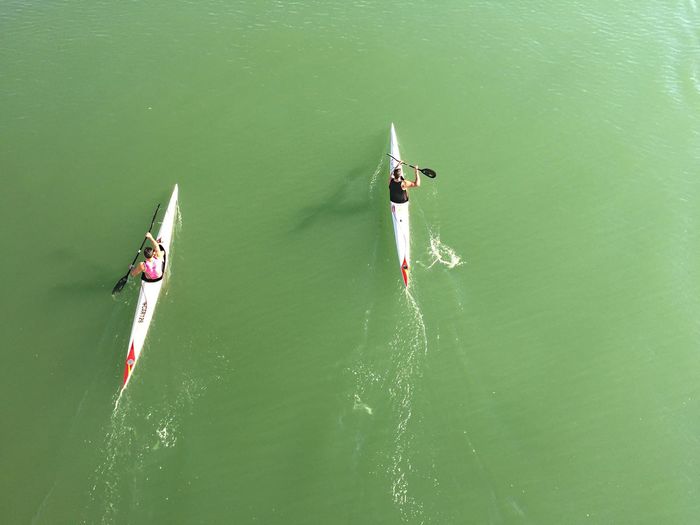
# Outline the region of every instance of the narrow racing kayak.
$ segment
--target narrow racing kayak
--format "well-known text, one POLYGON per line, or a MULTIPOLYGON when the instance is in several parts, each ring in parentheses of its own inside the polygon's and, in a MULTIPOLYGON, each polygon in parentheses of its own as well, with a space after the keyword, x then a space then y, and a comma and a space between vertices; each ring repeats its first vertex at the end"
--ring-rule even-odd
MULTIPOLYGON (((409 217, 409 202, 401 203, 396 203, 390 202, 390 206, 400 269, 405 286, 408 287, 410 262, 410 240, 409 217)), ((390 134, 390 148, 391 156, 397 159, 401 159, 396 132, 392 122, 390 134)), ((390 157, 390 176, 398 163, 390 157)))
POLYGON ((176 184, 165 213, 156 239, 160 239, 159 243, 164 250, 164 259, 163 276, 159 281, 149 282, 141 279, 139 296, 128 347, 123 379, 123 384, 120 395, 128 385, 139 357, 142 351, 146 337, 154 312, 162 286, 169 273, 170 260, 169 260, 178 200, 178 188, 176 184))

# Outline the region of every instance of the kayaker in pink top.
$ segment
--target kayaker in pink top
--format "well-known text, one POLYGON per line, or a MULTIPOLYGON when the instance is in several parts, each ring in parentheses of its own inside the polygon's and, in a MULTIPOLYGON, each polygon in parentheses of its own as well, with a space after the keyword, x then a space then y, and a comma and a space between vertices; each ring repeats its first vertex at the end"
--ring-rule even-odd
POLYGON ((156 280, 161 278, 163 274, 163 253, 159 245, 159 242, 155 240, 150 232, 146 232, 146 237, 151 243, 153 247, 148 247, 144 249, 144 256, 146 260, 139 263, 132 268, 130 273, 134 277, 143 272, 149 280, 156 280))

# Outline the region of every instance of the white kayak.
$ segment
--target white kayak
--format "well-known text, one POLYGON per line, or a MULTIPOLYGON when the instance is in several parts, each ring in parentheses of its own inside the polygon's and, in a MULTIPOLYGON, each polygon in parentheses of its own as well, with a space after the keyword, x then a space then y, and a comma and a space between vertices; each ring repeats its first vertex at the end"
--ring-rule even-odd
MULTIPOLYGON (((409 217, 409 202, 401 203, 396 203, 390 202, 391 211, 396 244, 399 264, 400 269, 405 286, 408 288, 410 261, 410 240, 409 217)), ((401 159, 396 132, 392 122, 390 134, 390 152, 392 156, 397 159, 401 159)), ((398 163, 394 160, 390 158, 390 176, 398 163)))
POLYGON ((163 273, 163 278, 155 282, 141 281, 140 291, 128 347, 123 379, 122 393, 127 386, 142 350, 164 280, 168 277, 170 262, 170 251, 177 209, 178 197, 178 187, 176 184, 166 210, 156 239, 160 239, 160 244, 165 250, 165 255, 163 273))

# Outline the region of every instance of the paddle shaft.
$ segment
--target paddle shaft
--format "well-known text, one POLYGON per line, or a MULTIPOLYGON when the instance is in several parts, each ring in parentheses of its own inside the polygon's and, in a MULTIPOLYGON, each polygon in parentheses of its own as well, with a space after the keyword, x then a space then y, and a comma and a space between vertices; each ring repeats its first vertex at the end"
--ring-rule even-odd
MULTIPOLYGON (((140 247, 136 254, 135 258, 134 259, 131 264, 131 266, 133 266, 137 260, 144 246, 147 239, 145 236, 140 247)), ((156 217, 160 207, 160 204, 158 204, 149 227, 148 232, 152 230, 156 217)))
MULTIPOLYGON (((419 171, 425 175, 431 178, 434 178, 435 174, 434 170, 432 170, 429 168, 418 168, 419 171)), ((409 166, 410 167, 415 169, 417 167, 399 159, 397 159, 392 155, 388 153, 386 154, 398 163, 409 166)))
MULTIPOLYGON (((146 237, 144 237, 143 241, 134 258, 130 266, 130 268, 127 272, 125 276, 127 279, 131 268, 136 262, 144 246, 146 241, 146 237)), ((156 218, 158 212, 161 204, 158 204, 149 227, 148 231, 150 232, 152 228, 156 218)))
POLYGON ((388 153, 386 154, 392 158, 392 159, 401 164, 406 165, 413 168, 416 168, 416 166, 410 164, 399 159, 397 159, 392 155, 388 153))

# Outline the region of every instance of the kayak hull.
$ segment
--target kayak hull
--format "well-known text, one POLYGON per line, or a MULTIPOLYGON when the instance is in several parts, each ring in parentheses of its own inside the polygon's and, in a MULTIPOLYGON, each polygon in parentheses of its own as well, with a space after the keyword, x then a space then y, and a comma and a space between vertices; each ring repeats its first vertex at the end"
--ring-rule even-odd
MULTIPOLYGON (((392 217, 399 267, 404 284, 407 288, 409 283, 410 259, 410 232, 409 209, 409 202, 401 203, 396 203, 390 202, 390 209, 392 217)), ((393 158, 400 159, 400 153, 398 141, 393 123, 392 122, 390 133, 390 151, 393 158)), ((390 176, 398 163, 390 158, 390 176)))
POLYGON ((395 203, 391 203, 391 211, 400 269, 404 285, 408 287, 409 277, 410 250, 409 215, 409 202, 401 204, 395 203))
POLYGON ((124 369, 122 391, 127 387, 144 346, 149 327, 152 320, 159 296, 165 280, 169 274, 169 267, 172 260, 170 254, 178 201, 178 185, 175 186, 164 216, 156 239, 160 239, 160 244, 165 250, 165 264, 163 270, 163 279, 153 282, 140 281, 140 291, 130 337, 124 369))

